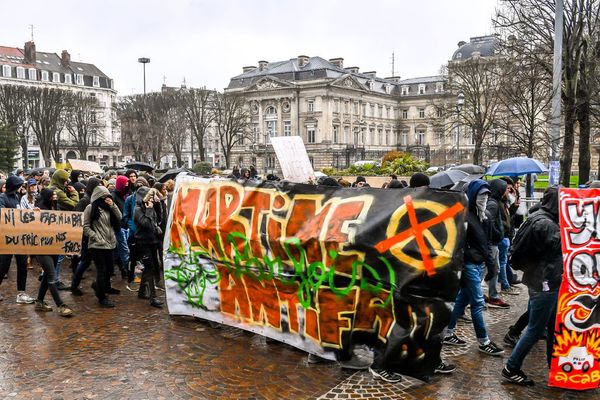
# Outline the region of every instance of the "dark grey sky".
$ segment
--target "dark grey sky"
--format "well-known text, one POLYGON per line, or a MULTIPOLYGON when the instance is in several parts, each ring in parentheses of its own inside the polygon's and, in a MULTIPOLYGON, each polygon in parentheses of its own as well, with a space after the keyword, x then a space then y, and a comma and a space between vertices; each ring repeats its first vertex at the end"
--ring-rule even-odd
POLYGON ((245 1, 239 0, 33 0, 18 2, 4 0, 1 7, 4 18, 0 28, 0 45, 19 47, 30 38, 29 24, 33 24, 37 50, 59 53, 65 48, 71 53, 72 59, 93 63, 115 80, 115 85, 121 96, 142 91, 142 70, 136 59, 143 56, 152 58, 147 68, 148 91, 159 89, 165 76, 167 85, 179 86, 185 77, 188 85, 221 89, 227 85, 230 78, 241 73, 243 65, 256 65, 258 60, 276 61, 290 59, 302 54, 327 58, 344 57, 346 66, 359 66, 362 72, 376 70, 379 76, 391 76, 391 52, 396 54, 396 74, 406 78, 436 74, 454 51, 459 41, 491 32, 491 20, 497 0, 304 0, 300 1, 282 0, 245 1))

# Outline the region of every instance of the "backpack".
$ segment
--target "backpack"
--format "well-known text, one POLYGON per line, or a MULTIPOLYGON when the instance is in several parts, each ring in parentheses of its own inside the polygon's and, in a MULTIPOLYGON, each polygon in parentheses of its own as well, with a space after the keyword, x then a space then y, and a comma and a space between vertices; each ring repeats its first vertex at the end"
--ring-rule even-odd
POLYGON ((535 247, 533 240, 533 227, 534 223, 548 217, 542 212, 536 212, 523 222, 517 231, 511 243, 509 255, 510 264, 512 268, 517 270, 526 271, 536 264, 536 263, 540 256, 534 251, 535 247))

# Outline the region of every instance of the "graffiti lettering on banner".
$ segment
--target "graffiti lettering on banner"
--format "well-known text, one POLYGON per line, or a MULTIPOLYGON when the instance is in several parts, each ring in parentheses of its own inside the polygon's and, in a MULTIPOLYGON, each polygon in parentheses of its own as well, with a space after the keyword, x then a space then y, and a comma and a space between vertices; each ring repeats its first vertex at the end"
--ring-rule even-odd
POLYGON ((0 254, 47 255, 62 255, 79 254, 81 250, 81 244, 83 232, 83 214, 78 212, 15 209, 1 208, 0 213, 0 254))
POLYGON ((600 190, 590 189, 560 189, 560 219, 564 266, 563 278, 559 293, 555 331, 555 341, 549 381, 550 386, 579 390, 591 389, 600 387, 600 211, 600 190))
POLYGON ((453 301, 458 287, 457 270, 461 264, 464 235, 465 197, 457 192, 417 189, 393 190, 369 189, 348 189, 288 183, 240 184, 232 181, 179 177, 174 192, 165 244, 165 280, 170 314, 191 315, 248 330, 290 344, 313 354, 332 359, 347 357, 355 344, 368 344, 379 349, 384 362, 395 370, 415 376, 431 375, 440 361, 440 336, 450 317, 444 301, 453 301))

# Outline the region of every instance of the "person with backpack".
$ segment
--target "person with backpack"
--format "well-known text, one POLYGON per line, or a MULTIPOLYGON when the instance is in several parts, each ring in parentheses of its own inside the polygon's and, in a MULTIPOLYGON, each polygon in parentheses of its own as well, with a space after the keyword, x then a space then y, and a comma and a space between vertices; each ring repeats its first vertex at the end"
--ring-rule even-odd
POLYGON ((138 202, 138 196, 144 197, 149 190, 148 183, 145 178, 137 178, 133 186, 134 192, 126 199, 123 212, 122 225, 128 229, 128 235, 127 242, 129 250, 128 282, 126 288, 130 291, 134 292, 139 289, 134 282, 135 274, 135 266, 138 260, 136 251, 137 247, 135 239, 136 227, 134 219, 134 214, 137 202, 138 202))
POLYGON ((460 288, 456 298, 455 303, 443 343, 449 345, 465 345, 467 342, 455 335, 455 330, 458 320, 464 313, 466 306, 470 304, 472 321, 479 344, 479 351, 485 354, 495 356, 503 354, 504 350, 489 339, 485 322, 483 316, 483 310, 485 305, 481 283, 485 268, 494 268, 494 261, 490 247, 490 225, 489 214, 486 210, 490 188, 489 184, 481 179, 471 181, 467 188, 468 206, 466 224, 467 222, 466 238, 464 252, 464 264, 461 276, 460 288))
POLYGON ((516 345, 511 355, 501 373, 502 377, 510 382, 525 386, 533 386, 534 382, 521 370, 522 363, 545 330, 547 335, 546 348, 548 366, 550 365, 553 349, 554 324, 558 299, 558 294, 562 279, 563 263, 559 219, 559 192, 557 187, 548 187, 544 193, 540 209, 530 216, 520 229, 511 248, 511 257, 514 266, 524 270, 523 280, 529 291, 529 300, 528 307, 529 317, 527 329, 516 345))

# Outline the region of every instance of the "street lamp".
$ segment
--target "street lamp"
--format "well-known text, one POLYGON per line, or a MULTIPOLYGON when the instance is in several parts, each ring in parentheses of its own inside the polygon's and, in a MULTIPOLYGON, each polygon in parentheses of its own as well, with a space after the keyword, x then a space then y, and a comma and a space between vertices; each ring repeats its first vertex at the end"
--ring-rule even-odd
POLYGON ((457 143, 456 141, 457 147, 457 165, 459 165, 461 160, 460 155, 460 113, 463 106, 465 97, 463 92, 461 91, 460 91, 457 96, 456 108, 457 114, 457 143))
POLYGON ((146 95, 146 74, 145 72, 147 63, 150 63, 150 58, 142 57, 143 58, 138 58, 138 62, 143 64, 143 79, 144 95, 146 95))

